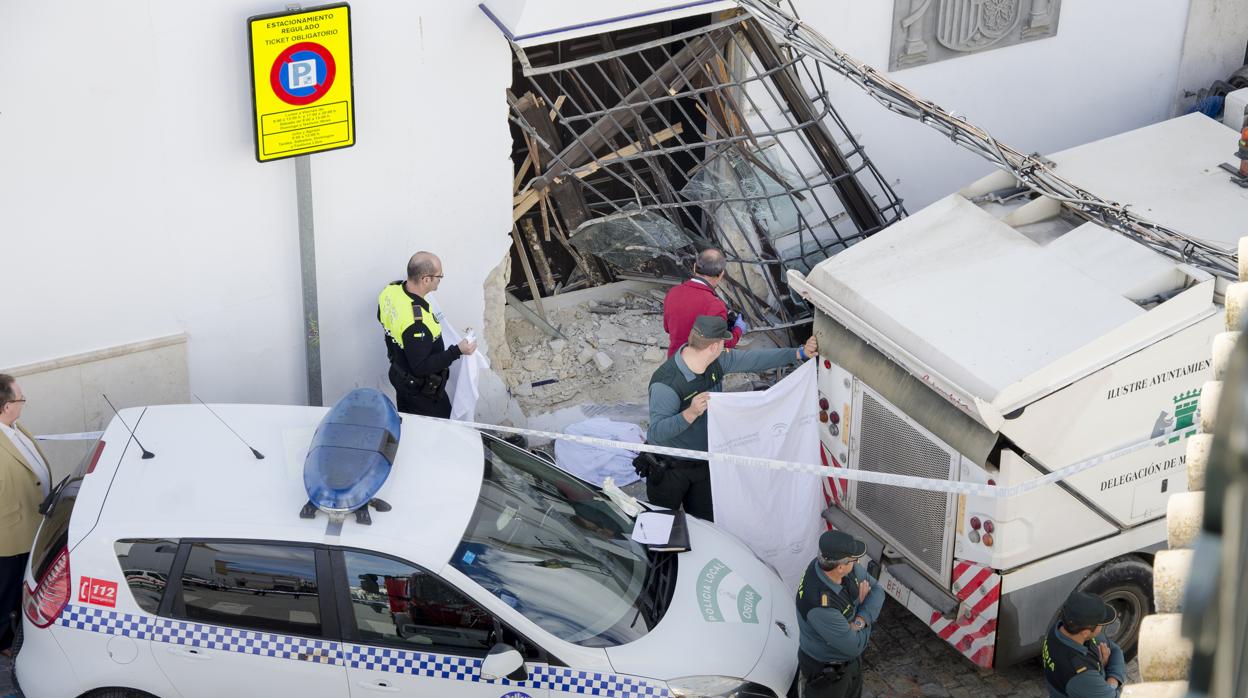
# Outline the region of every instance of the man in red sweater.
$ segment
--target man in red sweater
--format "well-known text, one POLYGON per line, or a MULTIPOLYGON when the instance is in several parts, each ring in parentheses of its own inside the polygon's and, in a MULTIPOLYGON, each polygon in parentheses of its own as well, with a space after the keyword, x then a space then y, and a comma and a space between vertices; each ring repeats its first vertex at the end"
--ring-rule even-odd
MULTIPOLYGON (((687 341, 695 320, 700 316, 716 316, 729 319, 727 307, 714 291, 724 278, 727 260, 723 252, 715 248, 709 248, 702 251, 695 262, 693 278, 671 289, 664 299, 664 328, 669 334, 668 358, 674 355, 687 341)), ((738 315, 731 323, 732 338, 725 341, 725 348, 735 347, 741 337, 749 329, 743 319, 738 315)))

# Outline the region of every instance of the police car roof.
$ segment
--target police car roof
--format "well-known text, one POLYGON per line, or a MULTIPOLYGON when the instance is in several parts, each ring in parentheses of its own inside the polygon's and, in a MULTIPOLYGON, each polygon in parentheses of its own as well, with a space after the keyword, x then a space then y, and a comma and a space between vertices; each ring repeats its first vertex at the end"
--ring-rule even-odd
MULTIPOLYGON (((125 448, 129 434, 115 419, 104 436, 108 446, 84 487, 84 495, 112 479, 95 534, 115 539, 132 537, 264 539, 322 543, 384 551, 435 569, 448 561, 467 526, 481 487, 484 454, 481 435, 472 429, 406 416, 392 472, 377 496, 393 506, 389 512, 372 511, 372 526, 360 525, 349 515, 337 533, 323 513, 306 520, 297 515, 308 499, 303 482, 304 459, 316 427, 329 408, 249 405, 212 405, 212 409, 266 459, 259 460, 202 405, 149 407, 135 433, 155 458, 143 460, 137 446, 125 448)), ((122 410, 122 418, 132 426, 138 422, 141 409, 122 410)))

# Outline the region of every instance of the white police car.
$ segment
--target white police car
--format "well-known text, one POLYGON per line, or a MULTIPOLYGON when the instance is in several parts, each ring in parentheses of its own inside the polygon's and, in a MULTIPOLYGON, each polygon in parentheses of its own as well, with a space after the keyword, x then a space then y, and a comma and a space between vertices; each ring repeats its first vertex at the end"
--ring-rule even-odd
POLYGON ((411 418, 401 424, 388 399, 368 390, 354 392, 333 409, 235 405, 215 407, 216 413, 250 445, 244 445, 203 405, 123 410, 139 441, 116 418, 78 472, 57 487, 33 548, 23 603, 23 627, 15 657, 16 677, 28 697, 179 695, 188 698, 240 695, 354 696, 401 695, 543 698, 567 694, 607 696, 782 696, 796 671, 797 625, 793 599, 778 577, 736 539, 691 518, 689 553, 650 553, 629 538, 632 522, 599 491, 517 447, 465 427, 411 418))

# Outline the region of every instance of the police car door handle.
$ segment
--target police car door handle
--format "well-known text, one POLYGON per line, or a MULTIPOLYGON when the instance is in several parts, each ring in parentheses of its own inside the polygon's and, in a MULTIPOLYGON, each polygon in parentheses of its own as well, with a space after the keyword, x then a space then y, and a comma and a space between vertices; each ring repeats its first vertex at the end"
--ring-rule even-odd
POLYGON ((169 648, 169 653, 186 658, 198 660, 208 660, 212 659, 212 656, 193 648, 169 648))
POLYGON ((377 680, 375 681, 362 681, 358 682, 358 685, 363 688, 370 690, 382 692, 398 692, 399 688, 390 684, 384 680, 377 680))

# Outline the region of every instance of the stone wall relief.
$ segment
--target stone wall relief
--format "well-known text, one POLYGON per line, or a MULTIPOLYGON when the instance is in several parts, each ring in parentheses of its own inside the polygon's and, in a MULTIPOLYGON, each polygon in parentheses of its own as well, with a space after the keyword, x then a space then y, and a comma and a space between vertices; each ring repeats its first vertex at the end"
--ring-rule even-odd
POLYGON ((890 53, 889 70, 897 70, 1056 35, 1061 0, 894 0, 894 20, 890 53))

